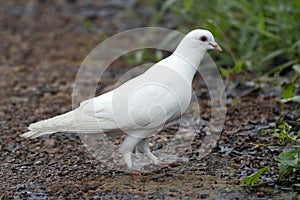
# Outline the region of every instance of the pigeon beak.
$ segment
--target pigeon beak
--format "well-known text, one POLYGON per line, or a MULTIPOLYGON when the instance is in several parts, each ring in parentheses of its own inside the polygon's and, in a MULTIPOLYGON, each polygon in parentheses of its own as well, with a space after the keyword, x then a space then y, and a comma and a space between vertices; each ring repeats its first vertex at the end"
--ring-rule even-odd
POLYGON ((221 52, 222 50, 222 48, 216 43, 209 43, 213 48, 215 50, 221 52))

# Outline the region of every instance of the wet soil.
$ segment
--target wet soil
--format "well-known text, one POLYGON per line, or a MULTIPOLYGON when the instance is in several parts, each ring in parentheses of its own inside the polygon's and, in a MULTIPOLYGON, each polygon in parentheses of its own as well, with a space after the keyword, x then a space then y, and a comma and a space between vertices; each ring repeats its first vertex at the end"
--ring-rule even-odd
MULTIPOLYGON (((192 154, 188 163, 179 162, 147 172, 136 175, 106 167, 101 160, 96 159, 87 151, 77 134, 58 134, 30 140, 19 137, 30 123, 54 116, 71 110, 71 100, 72 88, 79 65, 88 53, 105 38, 126 29, 145 25, 143 18, 136 19, 125 13, 126 6, 140 7, 135 1, 129 1, 125 4, 115 1, 100 1, 103 3, 92 3, 88 1, 20 1, 0 1, 0 29, 1 33, 0 52, 0 152, 0 199, 7 199, 271 199, 297 199, 300 189, 291 184, 300 181, 299 172, 283 184, 272 184, 252 189, 246 189, 239 186, 244 177, 269 164, 270 172, 262 177, 266 181, 278 175, 278 163, 275 159, 283 149, 275 145, 267 146, 263 144, 275 144, 272 134, 276 123, 280 117, 294 122, 299 116, 296 104, 281 105, 276 102, 280 95, 280 89, 270 83, 265 85, 249 84, 241 79, 251 79, 248 75, 242 78, 240 76, 230 77, 227 87, 227 113, 225 126, 215 148, 205 157, 200 160, 194 159, 192 154)), ((205 121, 210 119, 210 100, 205 85, 199 76, 195 78, 194 89, 200 101, 201 116, 205 121)), ((121 58, 113 64, 109 74, 110 78, 103 82, 103 86, 109 86, 130 68, 121 58)), ((194 148, 201 144, 201 128, 195 142, 194 148)), ((149 9, 139 8, 145 19, 150 13, 149 9)), ((163 130, 167 133, 177 128, 173 127, 163 130)))

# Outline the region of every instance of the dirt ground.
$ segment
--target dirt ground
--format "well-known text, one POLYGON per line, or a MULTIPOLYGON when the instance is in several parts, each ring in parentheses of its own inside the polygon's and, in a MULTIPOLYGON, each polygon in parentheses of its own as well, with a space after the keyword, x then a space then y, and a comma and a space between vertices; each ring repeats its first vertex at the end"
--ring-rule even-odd
MULTIPOLYGON (((0 52, 0 152, 0 199, 221 199, 298 199, 300 190, 291 184, 300 181, 299 173, 283 184, 270 184, 264 187, 249 189, 239 187, 244 177, 267 165, 271 165, 269 175, 263 176, 264 180, 275 178, 278 171, 278 162, 274 159, 283 149, 276 146, 270 147, 262 145, 275 142, 271 135, 277 120, 281 117, 294 121, 300 116, 294 112, 298 105, 293 104, 281 105, 276 102, 281 94, 279 88, 268 83, 260 85, 252 81, 249 74, 242 77, 255 84, 248 84, 239 76, 231 77, 227 86, 227 113, 225 125, 217 144, 210 154, 200 160, 191 158, 189 162, 171 164, 167 167, 159 168, 152 171, 135 175, 109 168, 89 153, 78 136, 74 134, 58 134, 31 140, 17 136, 26 131, 29 124, 71 110, 72 102, 72 89, 76 74, 83 60, 91 50, 105 38, 126 29, 145 25, 144 21, 152 10, 141 8, 137 9, 144 15, 139 19, 132 19, 130 15, 124 14, 125 4, 115 1, 98 1, 94 3, 87 1, 15 1, 0 1, 0 29, 1 33, 0 52)), ((202 80, 197 76, 193 86, 201 103, 201 117, 205 120, 209 120, 210 114, 209 97, 202 80)), ((131 67, 119 60, 110 71, 112 81, 131 67)), ((138 7, 135 1, 128 1, 126 5, 138 7)), ((104 86, 108 86, 112 83, 108 81, 104 86)), ((172 127, 163 131, 172 131, 172 127)), ((195 146, 201 142, 201 136, 195 146)))

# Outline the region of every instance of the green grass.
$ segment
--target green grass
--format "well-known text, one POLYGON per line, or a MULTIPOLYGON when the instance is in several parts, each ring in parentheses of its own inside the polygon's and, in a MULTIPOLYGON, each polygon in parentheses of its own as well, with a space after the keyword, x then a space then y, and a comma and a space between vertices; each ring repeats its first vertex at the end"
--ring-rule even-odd
POLYGON ((218 64, 223 67, 231 68, 237 63, 241 63, 244 70, 271 74, 280 72, 286 68, 299 63, 300 41, 299 33, 300 27, 299 18, 300 20, 300 1, 296 0, 285 1, 273 0, 264 0, 266 1, 254 0, 250 1, 246 0, 230 0, 232 1, 222 0, 201 1, 193 0, 171 0, 163 1, 153 0, 146 5, 157 8, 151 20, 150 25, 156 26, 164 23, 166 14, 171 14, 172 18, 171 23, 179 30, 186 32, 192 29, 199 28, 208 29, 214 34, 217 41, 225 51, 225 53, 218 55, 220 60, 218 64))

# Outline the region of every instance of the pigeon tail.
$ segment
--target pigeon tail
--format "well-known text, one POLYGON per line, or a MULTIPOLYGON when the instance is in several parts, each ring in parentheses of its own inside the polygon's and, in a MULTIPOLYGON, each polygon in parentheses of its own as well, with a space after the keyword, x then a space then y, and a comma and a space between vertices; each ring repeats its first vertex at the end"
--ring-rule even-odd
POLYGON ((41 131, 30 131, 26 132, 20 135, 21 137, 34 139, 35 138, 39 137, 43 135, 47 135, 55 133, 57 131, 47 131, 49 132, 41 131))
POLYGON ((76 132, 76 128, 74 125, 74 111, 72 111, 61 115, 34 123, 30 124, 28 128, 29 131, 22 134, 19 136, 26 138, 35 138, 39 137, 43 135, 47 135, 59 132, 76 132))

